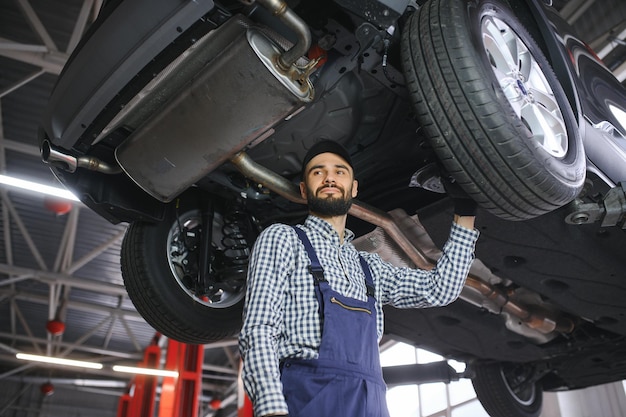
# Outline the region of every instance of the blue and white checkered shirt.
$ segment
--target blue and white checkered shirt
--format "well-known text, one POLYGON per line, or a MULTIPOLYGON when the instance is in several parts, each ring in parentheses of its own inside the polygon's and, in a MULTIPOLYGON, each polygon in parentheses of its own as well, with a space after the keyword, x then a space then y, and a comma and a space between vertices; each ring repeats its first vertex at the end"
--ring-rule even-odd
MULTIPOLYGON (((280 380, 279 362, 285 358, 294 357, 308 359, 317 358, 321 337, 320 315, 314 289, 314 281, 308 269, 309 259, 304 247, 290 225, 275 224, 265 229, 256 241, 249 264, 244 322, 240 335, 239 344, 244 361, 243 380, 246 391, 254 404, 255 416, 288 413, 280 380)), ((442 249, 443 253, 435 268, 431 270, 400 268, 385 262, 376 254, 361 252, 370 267, 376 290, 377 328, 379 340, 383 333, 383 304, 389 304, 401 308, 410 308, 448 305, 459 296, 474 256, 474 247, 479 231, 466 229, 453 222, 449 239, 442 249)), ((367 300, 365 281, 357 251, 351 243, 355 235, 347 229, 343 245, 337 233, 329 223, 315 216, 309 216, 303 226, 324 269, 324 275, 333 289, 346 296, 362 300, 367 300)))

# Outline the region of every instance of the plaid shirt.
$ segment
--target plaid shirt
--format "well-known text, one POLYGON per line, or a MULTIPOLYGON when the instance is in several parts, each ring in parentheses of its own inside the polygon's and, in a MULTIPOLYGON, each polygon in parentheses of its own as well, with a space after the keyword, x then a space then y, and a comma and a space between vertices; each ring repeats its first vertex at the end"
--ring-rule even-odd
MULTIPOLYGON (((260 416, 276 413, 288 413, 280 380, 279 361, 289 357, 309 359, 317 358, 321 337, 320 315, 314 290, 313 279, 308 270, 309 260, 307 253, 291 226, 276 224, 264 230, 255 243, 249 265, 244 322, 240 335, 239 343, 244 363, 243 380, 246 391, 254 403, 255 415, 260 416)), ((383 261, 377 254, 361 253, 370 266, 376 290, 377 330, 380 339, 383 333, 383 304, 389 304, 401 308, 441 306, 451 303, 459 296, 474 256, 474 247, 479 231, 466 229, 453 222, 450 236, 443 248, 443 254, 433 270, 399 268, 383 261)), ((367 300, 364 274, 360 265, 357 251, 351 243, 355 235, 347 229, 343 245, 330 223, 310 215, 303 226, 324 269, 325 276, 333 289, 346 296, 362 300, 367 300)))

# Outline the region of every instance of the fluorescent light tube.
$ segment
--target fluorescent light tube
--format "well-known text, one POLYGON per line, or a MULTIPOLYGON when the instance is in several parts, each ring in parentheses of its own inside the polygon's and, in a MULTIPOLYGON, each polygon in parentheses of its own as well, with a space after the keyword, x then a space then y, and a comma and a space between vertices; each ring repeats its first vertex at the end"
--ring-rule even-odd
POLYGON ((115 365, 113 368, 114 371, 128 373, 148 375, 155 376, 174 377, 178 377, 179 373, 177 371, 154 369, 135 367, 115 365))
POLYGON ((46 356, 34 355, 22 353, 17 353, 16 356, 18 359, 54 364, 81 367, 93 369, 102 369, 103 365, 99 363, 82 361, 72 360, 61 358, 52 357, 46 356))
POLYGON ((67 189, 60 188, 41 184, 34 182, 20 179, 0 174, 0 184, 2 184, 18 188, 27 191, 38 193, 75 201, 79 201, 79 199, 67 189))

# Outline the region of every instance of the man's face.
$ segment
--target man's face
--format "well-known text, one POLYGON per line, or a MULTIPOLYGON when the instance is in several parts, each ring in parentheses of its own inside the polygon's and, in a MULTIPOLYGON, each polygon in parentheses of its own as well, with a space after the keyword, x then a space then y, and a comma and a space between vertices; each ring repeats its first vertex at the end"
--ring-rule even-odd
POLYGON ((347 214, 353 199, 357 194, 358 183, 354 178, 352 169, 344 159, 334 153, 323 153, 314 157, 306 166, 303 181, 300 185, 302 197, 306 199, 309 206, 310 211, 321 216, 337 216, 347 214))

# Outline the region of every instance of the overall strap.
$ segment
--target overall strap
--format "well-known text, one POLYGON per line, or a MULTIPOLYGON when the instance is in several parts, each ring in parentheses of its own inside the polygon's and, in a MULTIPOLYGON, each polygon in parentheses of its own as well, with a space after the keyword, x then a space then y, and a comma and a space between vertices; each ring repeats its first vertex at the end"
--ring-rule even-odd
POLYGON ((315 280, 315 285, 319 285, 319 282, 326 281, 323 268, 320 263, 315 251, 308 237, 304 231, 298 227, 292 226, 304 246, 308 256, 310 260, 309 270, 315 280))
POLYGON ((320 287, 320 282, 327 282, 324 276, 324 271, 308 237, 304 231, 296 226, 292 226, 301 242, 302 242, 304 246, 310 261, 309 270, 314 279, 314 284, 315 294, 318 304, 320 319, 320 331, 322 335, 324 331, 324 299, 320 287))
POLYGON ((363 257, 359 253, 359 258, 361 265, 363 271, 365 276, 367 295, 375 298, 375 287, 372 276, 370 267, 369 266, 363 257))
MULTIPOLYGON (((309 270, 315 280, 315 285, 319 285, 319 282, 326 281, 323 268, 320 263, 315 251, 309 239, 304 230, 294 226, 292 226, 304 246, 310 261, 309 270)), ((359 253, 359 260, 365 276, 367 295, 371 297, 375 297, 375 288, 370 268, 364 258, 359 253)))

